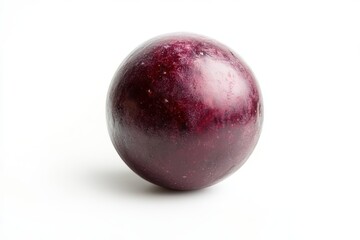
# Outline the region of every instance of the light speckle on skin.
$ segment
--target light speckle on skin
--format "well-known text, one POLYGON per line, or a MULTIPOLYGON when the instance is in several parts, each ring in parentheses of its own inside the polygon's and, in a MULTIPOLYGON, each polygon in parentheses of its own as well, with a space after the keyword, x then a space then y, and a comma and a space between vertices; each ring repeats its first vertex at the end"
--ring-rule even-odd
POLYGON ((181 177, 184 178, 184 179, 188 177, 184 175, 184 176, 181 177))
POLYGON ((142 62, 141 61, 141 65, 144 65, 146 63, 142 62))
POLYGON ((168 100, 168 99, 165 98, 164 101, 166 103, 170 102, 168 100))
POLYGON ((165 76, 167 72, 165 71, 163 73, 165 76))
POLYGON ((199 53, 200 55, 204 55, 204 53, 202 52, 199 53))

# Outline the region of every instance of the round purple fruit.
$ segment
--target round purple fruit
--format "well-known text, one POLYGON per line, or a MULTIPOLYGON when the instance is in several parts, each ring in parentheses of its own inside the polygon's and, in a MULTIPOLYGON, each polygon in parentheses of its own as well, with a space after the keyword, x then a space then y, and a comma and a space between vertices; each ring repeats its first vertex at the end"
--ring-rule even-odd
POLYGON ((191 34, 173 34, 162 36, 149 40, 132 52, 119 67, 111 83, 107 98, 107 120, 109 133, 113 144, 119 155, 132 170, 146 180, 166 188, 178 190, 190 190, 203 188, 215 184, 240 168, 252 152, 259 138, 263 119, 262 99, 259 87, 252 73, 245 63, 232 51, 221 43, 202 36, 191 34))

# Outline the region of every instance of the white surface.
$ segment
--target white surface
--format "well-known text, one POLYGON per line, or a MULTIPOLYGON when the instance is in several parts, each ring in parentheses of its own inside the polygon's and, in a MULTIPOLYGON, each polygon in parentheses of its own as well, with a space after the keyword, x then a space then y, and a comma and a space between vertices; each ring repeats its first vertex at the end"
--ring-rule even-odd
POLYGON ((360 3, 356 1, 236 1, 77 1, 33 1, 7 0, 0 4, 1 31, 0 128, 0 240, 45 239, 255 239, 359 239, 360 213, 359 182, 360 88, 360 3), (241 55, 253 70, 262 88, 265 106, 265 119, 262 137, 255 151, 247 163, 234 175, 217 185, 201 191, 181 194, 162 191, 134 175, 120 160, 111 144, 107 134, 104 112, 106 92, 113 74, 124 57, 142 42, 160 33, 187 31, 206 35, 225 43, 241 55))

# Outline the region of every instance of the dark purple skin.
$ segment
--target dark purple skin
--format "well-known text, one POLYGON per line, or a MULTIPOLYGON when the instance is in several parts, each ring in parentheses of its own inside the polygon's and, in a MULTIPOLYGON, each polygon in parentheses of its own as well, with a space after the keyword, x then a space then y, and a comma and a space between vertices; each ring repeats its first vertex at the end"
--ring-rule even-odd
POLYGON ((150 40, 138 48, 126 58, 117 71, 110 86, 107 99, 107 120, 109 133, 115 149, 127 165, 136 173, 148 181, 163 187, 176 190, 192 190, 206 187, 218 182, 241 167, 253 150, 260 135, 263 118, 262 100, 260 90, 251 71, 239 57, 221 43, 198 35, 190 34, 172 34, 158 37, 150 40))

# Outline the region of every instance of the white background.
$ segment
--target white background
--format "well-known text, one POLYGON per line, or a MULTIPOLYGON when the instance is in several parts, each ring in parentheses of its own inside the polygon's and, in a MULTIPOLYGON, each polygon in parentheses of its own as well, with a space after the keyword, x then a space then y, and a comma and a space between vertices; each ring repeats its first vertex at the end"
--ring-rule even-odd
POLYGON ((355 1, 159 1, 42 1, 8 0, 0 3, 1 62, 0 97, 0 240, 129 239, 347 239, 360 239, 360 156, 359 152, 360 120, 360 1, 355 1), (262 89, 265 107, 265 120, 262 135, 256 149, 248 161, 238 172, 215 186, 196 192, 178 193, 165 191, 144 181, 131 172, 117 155, 108 137, 105 119, 105 98, 112 75, 125 56, 145 40, 160 34, 179 31, 186 31, 207 35, 224 43, 236 51, 252 68, 262 89))

